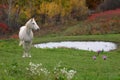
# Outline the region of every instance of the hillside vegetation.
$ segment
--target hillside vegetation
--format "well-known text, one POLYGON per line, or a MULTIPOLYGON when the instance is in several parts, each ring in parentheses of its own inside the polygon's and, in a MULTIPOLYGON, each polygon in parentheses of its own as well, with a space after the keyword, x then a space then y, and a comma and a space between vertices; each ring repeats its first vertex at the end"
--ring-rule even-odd
POLYGON ((113 33, 111 34, 116 33, 120 33, 120 9, 115 9, 117 10, 111 10, 99 13, 93 14, 89 17, 88 18, 88 19, 80 23, 78 23, 78 24, 68 28, 68 29, 65 30, 64 34, 67 35, 74 35, 89 34, 106 34, 113 33))
POLYGON ((50 27, 46 29, 45 28, 41 28, 40 32, 36 34, 39 36, 51 35, 52 36, 58 36, 62 35, 67 36, 75 35, 73 36, 80 35, 87 35, 92 34, 92 35, 96 34, 100 35, 98 34, 116 34, 118 33, 119 35, 120 31, 120 9, 115 9, 117 10, 111 10, 98 13, 95 13, 89 16, 86 20, 82 21, 73 22, 70 24, 63 25, 59 26, 55 27, 57 26, 50 27))
POLYGON ((118 26, 119 26, 119 7, 120 9, 119 2, 120 4, 119 0, 35 0, 37 1, 31 0, 32 1, 26 0, 14 0, 16 1, 10 0, 1 0, 0 3, 0 36, 2 37, 5 35, 9 35, 18 33, 20 27, 25 24, 26 21, 32 17, 34 17, 41 28, 41 31, 37 34, 38 36, 41 35, 52 33, 58 34, 60 32, 64 32, 63 35, 69 35, 88 34, 96 34, 115 33, 119 33, 119 27, 115 27, 118 26), (92 20, 89 18, 93 18, 93 17, 97 19, 92 20), (94 17, 97 15, 98 18, 94 17), (93 13, 95 13, 95 14, 91 14, 93 13), (73 25, 74 27, 74 28, 72 27, 73 25), (107 11, 110 10, 112 11, 107 11), (101 12, 104 11, 106 12, 101 12), (89 17, 88 19, 86 18, 89 17), (73 29, 72 31, 70 30, 73 29))

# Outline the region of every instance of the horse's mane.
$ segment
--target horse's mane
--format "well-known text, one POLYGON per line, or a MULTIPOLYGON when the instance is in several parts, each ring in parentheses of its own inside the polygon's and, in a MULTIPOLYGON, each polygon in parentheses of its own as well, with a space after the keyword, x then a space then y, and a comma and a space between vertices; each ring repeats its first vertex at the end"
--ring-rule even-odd
POLYGON ((30 22, 31 19, 25 23, 26 28, 30 22))
POLYGON ((30 21, 34 19, 35 18, 30 18, 32 19, 28 19, 30 20, 26 22, 25 25, 27 28, 29 25, 30 21))

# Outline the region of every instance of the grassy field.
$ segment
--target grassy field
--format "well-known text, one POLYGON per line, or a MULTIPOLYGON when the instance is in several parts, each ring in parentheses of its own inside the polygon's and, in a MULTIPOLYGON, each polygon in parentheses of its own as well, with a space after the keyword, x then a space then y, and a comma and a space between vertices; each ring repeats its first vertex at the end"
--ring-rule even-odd
MULTIPOLYGON (((38 63, 42 63, 44 67, 45 67, 51 72, 53 72, 54 67, 60 62, 62 63, 62 66, 64 66, 70 69, 76 70, 77 72, 74 77, 73 80, 120 80, 120 39, 120 34, 107 34, 105 35, 90 35, 72 36, 62 36, 54 37, 50 36, 44 37, 35 38, 33 42, 35 43, 39 43, 51 41, 64 41, 68 40, 75 41, 84 41, 82 40, 89 41, 95 41, 93 40, 102 41, 110 41, 114 42, 118 45, 118 49, 110 52, 102 52, 99 56, 98 55, 96 60, 93 60, 92 57, 97 54, 94 52, 86 51, 82 50, 70 49, 65 48, 53 49, 44 49, 32 48, 31 51, 32 58, 22 58, 22 52, 23 54, 22 47, 18 46, 19 41, 17 40, 0 40, 0 80, 56 80, 53 78, 49 79, 45 79, 35 78, 31 77, 26 70, 26 66, 27 68, 29 64, 29 62, 38 63), (103 60, 101 56, 105 55, 107 56, 107 60, 103 60)), ((65 80, 63 79, 58 79, 61 80, 65 80)))

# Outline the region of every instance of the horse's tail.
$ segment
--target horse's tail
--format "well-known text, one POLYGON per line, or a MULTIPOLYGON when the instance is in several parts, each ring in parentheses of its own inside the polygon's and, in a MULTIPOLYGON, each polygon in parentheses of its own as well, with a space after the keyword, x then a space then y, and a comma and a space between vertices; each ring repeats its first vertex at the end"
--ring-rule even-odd
POLYGON ((23 41, 20 41, 19 44, 19 46, 22 46, 23 45, 23 41))

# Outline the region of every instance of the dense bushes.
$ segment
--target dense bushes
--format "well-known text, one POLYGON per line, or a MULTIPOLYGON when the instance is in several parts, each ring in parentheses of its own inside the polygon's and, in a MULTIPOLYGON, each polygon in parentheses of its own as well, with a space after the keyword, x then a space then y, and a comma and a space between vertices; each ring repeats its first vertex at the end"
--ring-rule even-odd
POLYGON ((87 3, 88 8, 93 10, 97 8, 98 5, 104 1, 105 0, 86 0, 86 5, 87 3))
POLYGON ((4 23, 0 23, 0 34, 4 34, 8 32, 9 31, 9 27, 4 23))
POLYGON ((8 28, 7 23, 6 25, 7 21, 7 11, 6 10, 8 6, 6 5, 0 5, 0 29, 3 30, 2 32, 8 28))
POLYGON ((103 11, 109 10, 113 10, 119 8, 120 8, 120 0, 103 0, 105 1, 101 4, 100 4, 98 8, 103 11))

